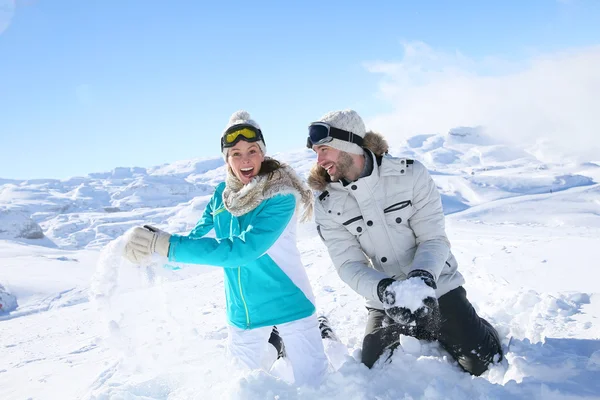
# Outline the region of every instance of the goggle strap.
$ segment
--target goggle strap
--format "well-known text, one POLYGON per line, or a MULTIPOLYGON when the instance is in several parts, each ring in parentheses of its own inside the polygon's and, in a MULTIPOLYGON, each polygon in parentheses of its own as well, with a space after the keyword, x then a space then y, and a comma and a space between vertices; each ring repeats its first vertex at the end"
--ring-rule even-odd
POLYGON ((330 127, 329 136, 333 138, 357 144, 358 146, 362 147, 364 142, 363 138, 351 132, 340 129, 334 127, 330 127))
POLYGON ((247 128, 256 132, 257 133, 261 131, 253 125, 245 123, 240 123, 242 124, 237 124, 233 125, 226 130, 224 134, 224 135, 230 133, 240 130, 244 128, 247 128))
MULTIPOLYGON (((325 137, 329 137, 356 144, 362 148, 364 142, 363 138, 351 132, 336 128, 324 123, 314 123, 315 127, 317 125, 326 127, 328 131, 328 135, 325 137)), ((307 148, 311 149, 313 144, 311 140, 310 133, 307 139, 307 148)))

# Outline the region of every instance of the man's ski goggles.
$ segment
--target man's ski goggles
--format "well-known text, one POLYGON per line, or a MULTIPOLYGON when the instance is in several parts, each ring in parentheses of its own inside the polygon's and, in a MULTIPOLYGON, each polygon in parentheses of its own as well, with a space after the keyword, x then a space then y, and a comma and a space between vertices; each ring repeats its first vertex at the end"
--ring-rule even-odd
POLYGON ((264 141, 261 131, 252 125, 248 124, 238 124, 232 126, 226 130, 221 139, 221 151, 224 148, 232 147, 236 144, 241 140, 246 140, 244 141, 251 142, 264 141))
POLYGON ((326 123, 320 122, 315 122, 310 124, 308 129, 309 131, 307 141, 307 148, 311 149, 315 145, 323 145, 328 143, 335 139, 354 143, 362 147, 363 143, 363 138, 351 132, 332 127, 326 123))

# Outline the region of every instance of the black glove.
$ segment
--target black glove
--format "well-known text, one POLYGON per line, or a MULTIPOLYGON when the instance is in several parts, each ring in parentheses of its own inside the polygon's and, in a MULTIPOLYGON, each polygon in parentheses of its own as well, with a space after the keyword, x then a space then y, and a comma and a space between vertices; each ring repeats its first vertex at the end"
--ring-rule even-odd
POLYGON ((407 279, 413 278, 414 277, 418 277, 422 279, 425 283, 428 286, 434 289, 438 289, 437 288, 434 278, 431 273, 427 272, 429 271, 421 270, 417 269, 412 271, 407 275, 407 279))
MULTIPOLYGON (((438 302, 436 296, 430 296, 423 299, 423 305, 413 312, 408 308, 396 305, 396 296, 394 290, 389 287, 396 281, 390 278, 384 278, 378 284, 378 296, 384 305, 384 309, 387 315, 400 325, 412 327, 408 332, 415 332, 416 336, 428 337, 433 335, 438 331, 440 318, 438 302), (425 331, 420 333, 417 331, 425 331)), ((429 272, 422 270, 413 270, 406 278, 420 278, 425 284, 433 289, 436 288, 435 280, 429 272)), ((400 290, 402 290, 401 286, 404 281, 400 281, 400 290)))
POLYGON ((397 281, 391 278, 383 278, 378 284, 377 290, 380 301, 385 304, 395 304, 395 295, 393 291, 386 291, 390 285, 397 281))

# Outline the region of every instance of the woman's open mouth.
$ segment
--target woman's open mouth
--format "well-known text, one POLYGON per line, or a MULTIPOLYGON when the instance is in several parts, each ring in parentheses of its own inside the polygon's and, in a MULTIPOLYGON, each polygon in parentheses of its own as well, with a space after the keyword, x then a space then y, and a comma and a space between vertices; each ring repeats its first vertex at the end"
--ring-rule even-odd
POLYGON ((252 167, 249 167, 245 168, 241 168, 240 171, 243 176, 247 178, 251 178, 253 176, 253 172, 254 168, 252 167))

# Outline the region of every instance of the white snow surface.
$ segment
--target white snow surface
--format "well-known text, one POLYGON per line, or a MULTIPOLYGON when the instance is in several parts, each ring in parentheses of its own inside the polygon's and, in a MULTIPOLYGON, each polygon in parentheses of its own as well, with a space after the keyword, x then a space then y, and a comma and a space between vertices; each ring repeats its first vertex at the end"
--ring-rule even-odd
MULTIPOLYGON (((0 178, 0 301, 15 301, 0 314, 0 399, 140 399, 500 399, 600 399, 600 299, 598 263, 600 248, 600 160, 546 164, 540 154, 487 139, 479 128, 458 128, 445 135, 415 135, 402 147, 390 149, 392 155, 419 159, 429 168, 443 197, 448 235, 466 282, 465 288, 478 313, 498 328, 507 359, 478 378, 464 373, 438 345, 403 336, 390 364, 378 363, 371 371, 358 361, 366 317, 363 299, 340 281, 312 222, 299 226, 299 247, 317 299, 319 312, 328 317, 340 343, 325 342, 333 368, 318 388, 298 387, 260 371, 244 372, 233 369, 224 355, 227 337, 222 270, 211 266, 174 265, 156 256, 146 265, 137 268, 121 257, 125 234, 131 227, 147 222, 172 233, 186 233, 196 224, 216 184, 226 176, 221 157, 178 162, 153 168, 123 168, 65 180, 43 179, 24 181, 0 178)), ((273 156, 292 165, 304 177, 314 162, 314 155, 306 149, 273 156)), ((283 359, 275 369, 290 370, 283 359)))

